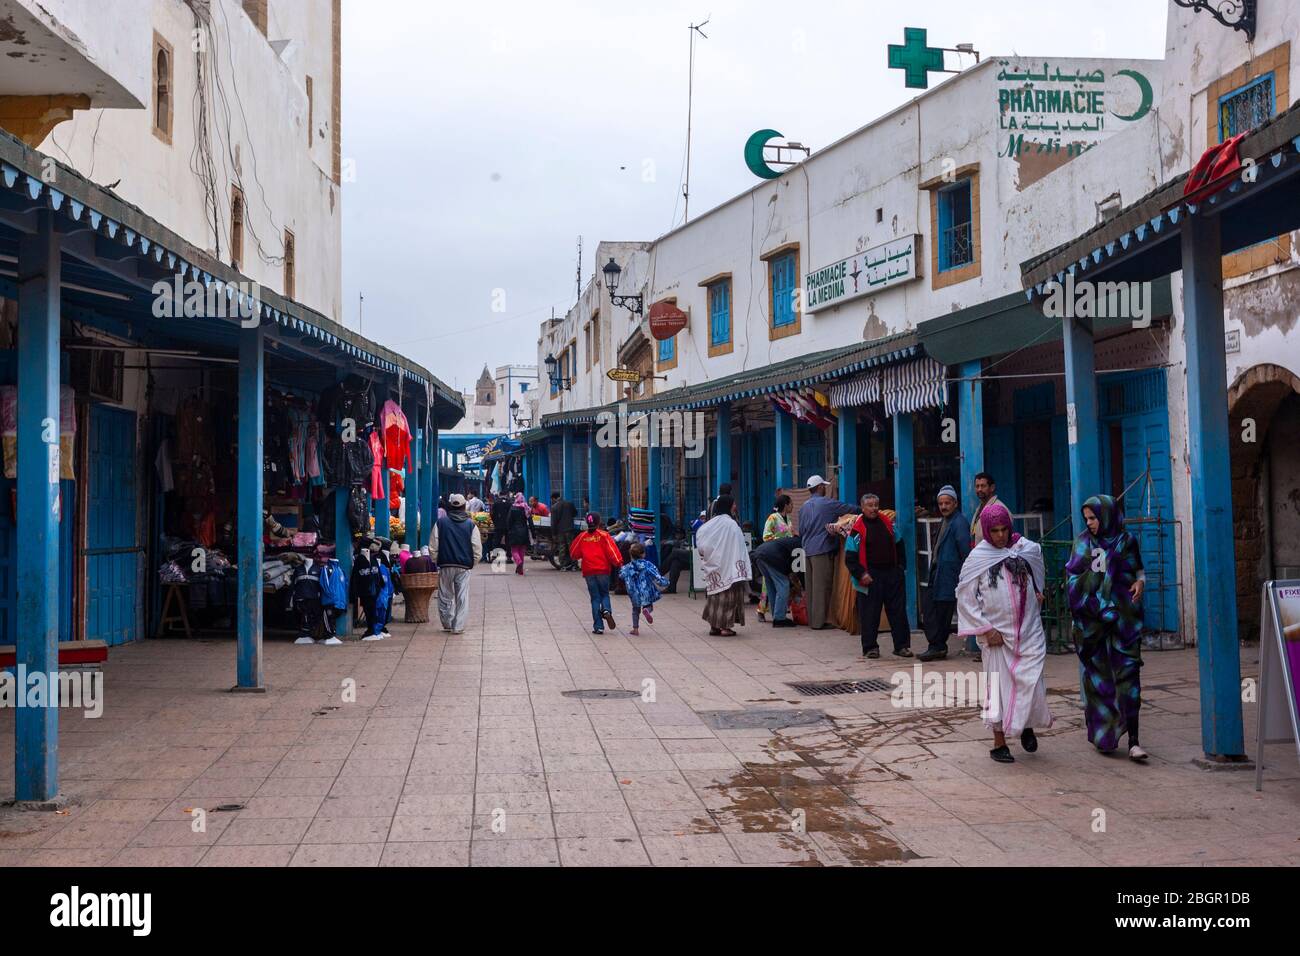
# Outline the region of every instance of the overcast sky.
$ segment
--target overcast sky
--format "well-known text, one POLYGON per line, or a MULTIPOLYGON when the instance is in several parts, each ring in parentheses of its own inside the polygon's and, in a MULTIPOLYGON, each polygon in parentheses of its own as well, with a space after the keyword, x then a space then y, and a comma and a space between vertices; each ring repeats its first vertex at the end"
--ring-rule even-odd
MULTIPOLYGON (((970 42, 985 57, 1003 55, 1161 58, 1165 39, 1166 0, 1036 0, 1031 4, 993 0, 912 0, 908 3, 826 0, 656 0, 652 3, 570 0, 481 4, 420 0, 343 0, 343 156, 355 162, 356 180, 343 186, 345 324, 358 327, 358 294, 365 295, 362 333, 420 362, 448 384, 471 388, 484 364, 535 363, 539 321, 576 301, 576 237, 583 236, 583 282, 592 275, 597 240, 652 240, 682 220, 681 181, 685 146, 689 23, 710 20, 696 46, 690 206, 693 218, 757 182, 742 161, 743 142, 754 131, 768 126, 817 150, 911 98, 900 71, 887 69, 887 43, 901 43, 904 26, 926 27, 931 47, 970 42)), ((974 61, 949 54, 949 67, 974 61)))

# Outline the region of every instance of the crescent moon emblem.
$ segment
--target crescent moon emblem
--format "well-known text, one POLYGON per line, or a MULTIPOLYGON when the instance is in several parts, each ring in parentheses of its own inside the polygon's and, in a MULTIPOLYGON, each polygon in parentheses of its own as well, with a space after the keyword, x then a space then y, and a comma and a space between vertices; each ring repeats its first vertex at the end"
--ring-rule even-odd
POLYGON ((1125 75, 1133 78, 1137 84, 1142 96, 1142 100, 1135 112, 1129 115, 1124 115, 1114 111, 1111 112, 1115 117, 1123 121, 1134 121, 1143 117, 1150 110, 1153 103, 1154 96, 1151 84, 1143 74, 1134 70, 1124 69, 1116 71, 1115 75, 1125 75))
POLYGON ((781 137, 781 133, 772 129, 763 129, 752 134, 746 142, 744 149, 745 162, 750 171, 760 178, 769 179, 779 178, 783 172, 770 167, 763 158, 763 148, 770 139, 781 137))

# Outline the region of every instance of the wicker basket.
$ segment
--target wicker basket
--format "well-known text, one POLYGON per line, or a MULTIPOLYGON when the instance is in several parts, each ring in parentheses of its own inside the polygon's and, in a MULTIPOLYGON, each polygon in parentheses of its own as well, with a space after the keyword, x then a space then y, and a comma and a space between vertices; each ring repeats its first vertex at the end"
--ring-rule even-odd
POLYGON ((402 586, 405 599, 405 623, 425 623, 429 621, 429 606, 431 597, 438 587, 438 572, 414 573, 403 575, 402 586))

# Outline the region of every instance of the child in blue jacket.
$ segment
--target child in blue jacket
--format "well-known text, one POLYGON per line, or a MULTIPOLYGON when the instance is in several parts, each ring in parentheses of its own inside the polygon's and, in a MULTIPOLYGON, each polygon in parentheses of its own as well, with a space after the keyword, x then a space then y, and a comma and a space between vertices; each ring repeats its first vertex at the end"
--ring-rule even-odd
POLYGON ((643 612, 647 623, 653 623, 652 610, 654 603, 659 599, 662 589, 668 587, 669 582, 645 556, 645 546, 638 541, 631 544, 629 551, 629 561, 619 569, 619 576, 623 581, 632 604, 632 617, 633 625, 629 635, 639 636, 639 618, 643 612))

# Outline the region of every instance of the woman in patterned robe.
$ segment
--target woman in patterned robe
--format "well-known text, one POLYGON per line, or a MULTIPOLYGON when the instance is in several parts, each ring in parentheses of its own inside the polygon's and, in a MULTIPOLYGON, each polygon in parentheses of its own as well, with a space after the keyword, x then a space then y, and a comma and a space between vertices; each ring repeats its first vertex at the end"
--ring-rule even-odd
POLYGON ((1081 510, 1088 528, 1078 537, 1066 566, 1068 600, 1074 624, 1083 632, 1077 651, 1084 668, 1083 689, 1088 740, 1102 753, 1110 754, 1118 748, 1121 735, 1128 733, 1128 755, 1135 760, 1144 760, 1149 756, 1138 743, 1140 691, 1142 596, 1146 580, 1137 539, 1125 529, 1121 508, 1111 495, 1095 495, 1084 502, 1081 510))

